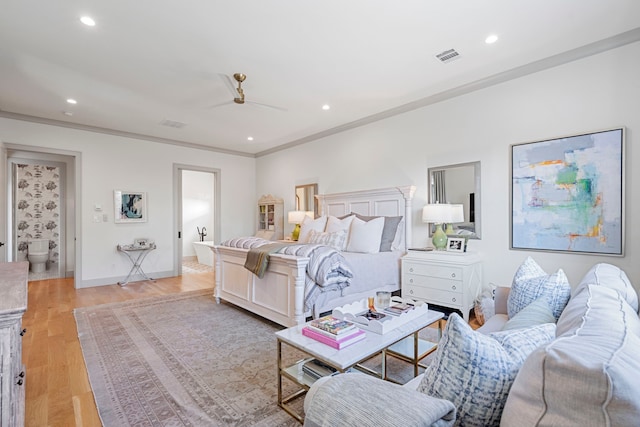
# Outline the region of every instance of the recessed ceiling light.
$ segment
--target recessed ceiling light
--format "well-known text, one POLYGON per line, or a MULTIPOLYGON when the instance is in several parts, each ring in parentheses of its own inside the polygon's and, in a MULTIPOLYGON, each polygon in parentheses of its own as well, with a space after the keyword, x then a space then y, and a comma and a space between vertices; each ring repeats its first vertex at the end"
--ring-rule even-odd
POLYGON ((485 39, 485 43, 489 44, 493 44, 494 43, 498 40, 498 36, 496 35, 490 35, 485 39))
POLYGON ((77 101, 74 99, 73 99, 70 98, 66 100, 67 103, 75 105, 76 103, 77 105, 77 101))
POLYGON ((84 16, 80 18, 80 21, 84 24, 92 27, 96 25, 95 21, 90 17, 88 16, 84 16))
POLYGON ((325 104, 322 107, 322 109, 326 111, 329 110, 330 110, 331 107, 329 106, 331 105, 325 104))
POLYGON ((250 136, 246 139, 249 141, 253 141, 255 139, 251 136, 250 136))

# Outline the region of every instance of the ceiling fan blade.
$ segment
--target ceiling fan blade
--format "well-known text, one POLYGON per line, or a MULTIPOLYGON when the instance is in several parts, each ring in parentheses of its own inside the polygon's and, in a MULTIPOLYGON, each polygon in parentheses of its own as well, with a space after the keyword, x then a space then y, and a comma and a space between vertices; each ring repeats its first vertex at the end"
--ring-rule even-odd
POLYGON ((233 101, 226 101, 224 102, 212 105, 206 107, 206 109, 211 109, 220 107, 226 105, 232 104, 235 102, 233 101))
POLYGON ((288 109, 272 105, 260 103, 259 102, 251 101, 246 100, 245 103, 247 103, 255 105, 261 107, 278 110, 279 111, 286 112, 289 110, 288 109))
POLYGON ((218 74, 218 75, 221 79, 233 97, 237 97, 238 95, 237 89, 234 84, 232 80, 228 75, 224 74, 218 74))

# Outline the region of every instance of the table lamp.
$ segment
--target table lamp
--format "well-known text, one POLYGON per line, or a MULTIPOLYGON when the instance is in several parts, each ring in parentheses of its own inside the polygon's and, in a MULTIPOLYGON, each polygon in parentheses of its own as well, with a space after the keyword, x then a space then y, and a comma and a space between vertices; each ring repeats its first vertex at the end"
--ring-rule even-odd
POLYGON ((443 223, 449 223, 451 220, 451 205, 447 204, 428 204, 424 206, 422 216, 422 221, 426 223, 433 223, 436 225, 436 229, 432 237, 432 242, 436 250, 445 250, 447 242, 447 236, 441 227, 443 223))
POLYGON ((295 226, 291 236, 292 240, 297 241, 299 237, 300 229, 300 225, 304 219, 305 216, 313 217, 313 212, 309 211, 289 211, 288 214, 288 224, 295 224, 295 226))
POLYGON ((464 212, 462 204, 450 204, 450 217, 446 224, 446 228, 445 233, 447 235, 454 235, 455 232, 452 226, 453 223, 459 223, 464 222, 464 212))

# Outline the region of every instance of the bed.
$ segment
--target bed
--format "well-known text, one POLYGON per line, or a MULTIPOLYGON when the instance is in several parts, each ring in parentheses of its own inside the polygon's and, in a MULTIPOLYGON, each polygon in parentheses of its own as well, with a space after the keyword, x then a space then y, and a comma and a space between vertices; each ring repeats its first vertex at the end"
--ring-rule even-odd
POLYGON ((353 274, 347 286, 326 292, 321 292, 314 298, 312 308, 305 304, 305 289, 309 289, 307 269, 310 262, 310 257, 273 253, 269 255, 268 267, 261 278, 244 267, 250 249, 219 244, 212 247, 215 260, 215 286, 214 295, 217 302, 224 300, 269 320, 287 327, 304 323, 308 317, 315 316, 339 306, 372 296, 379 290, 392 291, 400 290, 400 258, 411 244, 411 202, 415 189, 414 185, 352 192, 318 195, 320 217, 344 217, 352 213, 357 214, 361 217, 402 217, 390 251, 370 254, 341 252, 353 274))

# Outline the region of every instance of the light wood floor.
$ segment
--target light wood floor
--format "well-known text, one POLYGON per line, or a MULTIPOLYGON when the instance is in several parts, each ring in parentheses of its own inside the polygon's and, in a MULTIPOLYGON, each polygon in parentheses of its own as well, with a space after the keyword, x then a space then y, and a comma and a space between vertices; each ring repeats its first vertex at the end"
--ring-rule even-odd
POLYGON ((101 424, 88 379, 73 313, 74 308, 202 289, 213 288, 214 278, 212 273, 196 273, 149 282, 144 281, 131 283, 124 287, 112 285, 74 290, 73 279, 55 279, 30 282, 28 288, 28 307, 23 319, 23 326, 27 331, 23 338, 23 362, 26 367, 26 407, 25 426, 30 427, 67 427, 74 426, 93 427, 101 424))

